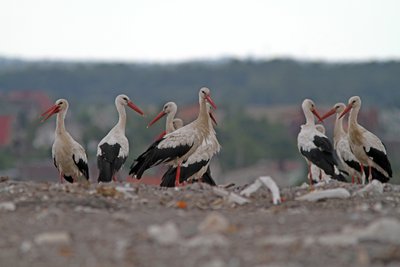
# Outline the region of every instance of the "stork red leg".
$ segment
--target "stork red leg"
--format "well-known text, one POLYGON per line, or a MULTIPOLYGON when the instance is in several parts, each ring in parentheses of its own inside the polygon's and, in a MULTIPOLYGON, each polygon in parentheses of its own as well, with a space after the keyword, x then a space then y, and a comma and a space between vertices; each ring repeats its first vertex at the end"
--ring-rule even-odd
POLYGON ((181 165, 182 164, 178 163, 176 175, 176 179, 175 184, 177 186, 179 186, 179 182, 181 169, 181 165))
POLYGON ((60 171, 59 175, 60 174, 59 178, 60 180, 61 185, 64 181, 63 175, 60 171))
POLYGON ((372 169, 371 171, 372 168, 370 164, 368 167, 369 174, 368 177, 368 182, 370 183, 372 180, 372 169))
POLYGON ((352 184, 356 183, 355 182, 355 178, 353 174, 352 176, 352 184))
POLYGON ((309 173, 310 187, 313 188, 313 179, 311 169, 311 162, 308 162, 308 169, 309 173))

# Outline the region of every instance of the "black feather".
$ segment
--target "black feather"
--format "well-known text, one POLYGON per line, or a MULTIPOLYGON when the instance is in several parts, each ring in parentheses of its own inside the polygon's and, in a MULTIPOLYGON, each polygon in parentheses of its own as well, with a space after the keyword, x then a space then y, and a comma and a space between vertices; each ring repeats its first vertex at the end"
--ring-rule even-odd
POLYGON ((208 184, 212 186, 216 186, 216 184, 214 180, 211 176, 211 174, 210 167, 208 167, 207 171, 203 174, 202 179, 203 182, 208 184))
POLYGON ((127 157, 118 157, 121 148, 120 144, 117 143, 113 145, 107 144, 109 143, 105 143, 100 146, 101 154, 97 158, 97 164, 99 172, 98 182, 111 182, 114 175, 120 170, 122 166, 126 161, 127 157))
POLYGON ((368 152, 367 152, 365 147, 363 147, 367 155, 372 158, 375 163, 388 173, 389 177, 392 177, 392 170, 391 165, 386 154, 382 151, 379 150, 372 147, 370 148, 368 152))
POLYGON ((75 181, 73 179, 72 176, 69 176, 63 175, 64 178, 67 182, 72 183, 75 181))
POLYGON ((75 159, 75 155, 72 155, 72 158, 75 164, 78 168, 79 170, 88 181, 89 179, 89 171, 87 163, 81 159, 79 159, 78 163, 75 159))
POLYGON ((165 138, 156 141, 144 152, 132 163, 129 174, 134 176, 138 179, 140 179, 144 172, 148 169, 154 166, 158 165, 162 163, 166 163, 181 157, 187 153, 191 149, 193 145, 181 145, 174 147, 167 147, 161 149, 157 147, 159 143, 165 139, 165 138))

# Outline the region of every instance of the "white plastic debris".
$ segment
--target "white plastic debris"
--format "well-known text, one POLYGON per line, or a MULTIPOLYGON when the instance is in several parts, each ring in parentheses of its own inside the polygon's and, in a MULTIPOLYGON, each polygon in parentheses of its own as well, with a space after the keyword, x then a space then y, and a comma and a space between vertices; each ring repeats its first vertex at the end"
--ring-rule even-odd
POLYGON ((251 201, 243 197, 242 197, 235 193, 231 192, 229 192, 221 188, 214 187, 213 190, 214 193, 219 196, 226 198, 229 203, 232 203, 242 205, 248 203, 252 202, 251 201))
POLYGON ((70 243, 71 239, 69 233, 65 232, 47 232, 36 235, 34 238, 34 242, 38 245, 53 244, 66 244, 70 243))
POLYGON ((199 225, 198 228, 199 232, 204 233, 220 233, 227 232, 229 229, 230 225, 228 219, 219 213, 215 212, 211 212, 199 225))
POLYGON ((161 245, 170 245, 175 244, 179 242, 181 238, 180 235, 178 228, 175 223, 171 222, 166 222, 165 224, 161 225, 150 225, 147 230, 148 234, 149 234, 150 238, 154 240, 161 245))
POLYGON ((296 199, 296 200, 305 201, 309 201, 313 202, 324 199, 337 198, 343 199, 350 198, 351 195, 350 195, 349 191, 343 188, 336 188, 334 189, 320 190, 311 192, 297 198, 296 199))
POLYGON ((14 211, 16 210, 16 206, 15 203, 11 202, 4 202, 0 203, 0 212, 1 210, 8 211, 14 211))
POLYGON ((379 194, 383 194, 384 186, 385 185, 378 180, 371 180, 373 181, 361 189, 356 192, 355 191, 355 195, 359 195, 362 196, 367 193, 379 194))
POLYGON ((272 195, 272 201, 274 205, 280 204, 281 202, 280 191, 274 180, 269 176, 261 176, 255 180, 255 182, 240 192, 240 195, 245 195, 243 196, 249 197, 255 192, 262 186, 264 185, 265 186, 271 191, 272 195))

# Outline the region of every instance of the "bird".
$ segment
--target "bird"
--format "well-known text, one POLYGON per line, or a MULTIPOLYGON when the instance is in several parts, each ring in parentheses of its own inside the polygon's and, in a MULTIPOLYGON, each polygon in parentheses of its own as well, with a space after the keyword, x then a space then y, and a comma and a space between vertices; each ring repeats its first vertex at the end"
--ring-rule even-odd
MULTIPOLYGON (((317 182, 324 181, 329 182, 330 178, 326 175, 324 171, 314 164, 311 164, 311 169, 310 174, 311 172, 312 177, 317 177, 318 179, 313 178, 313 182, 317 182)), ((323 134, 325 134, 326 131, 324 126, 321 124, 316 124, 315 126, 317 130, 323 134)), ((307 178, 311 179, 310 177, 307 178)))
MULTIPOLYGON (((211 175, 211 171, 209 166, 211 160, 214 155, 220 151, 220 145, 216 137, 216 133, 213 127, 213 123, 217 126, 217 122, 211 110, 211 105, 207 102, 207 111, 211 119, 209 120, 210 134, 205 138, 200 146, 196 150, 182 165, 181 168, 179 183, 182 183, 186 181, 192 182, 196 181, 200 181, 208 184, 212 186, 217 185, 211 175)), ((175 180, 177 169, 175 166, 171 166, 163 176, 160 186, 165 187, 175 187, 175 180)))
POLYGON ((166 129, 158 136, 156 140, 157 140, 161 139, 164 135, 172 132, 179 128, 183 127, 183 121, 180 119, 175 117, 177 110, 177 106, 175 102, 167 102, 163 107, 161 112, 147 125, 147 129, 160 119, 166 115, 167 115, 166 122, 166 129))
POLYGON ((78 177, 84 176, 89 181, 89 173, 87 156, 85 150, 79 143, 75 141, 65 128, 65 117, 68 110, 69 104, 66 99, 58 99, 52 107, 51 107, 40 116, 44 117, 41 122, 44 122, 54 114, 57 114, 55 134, 54 142, 52 148, 52 154, 53 162, 59 173, 60 183, 61 183, 65 180, 71 183, 78 181, 78 177))
POLYGON ((313 179, 311 171, 311 165, 312 163, 323 170, 328 175, 332 178, 341 181, 346 181, 345 177, 340 172, 337 166, 338 164, 336 159, 335 159, 333 146, 327 136, 323 134, 316 129, 313 114, 320 120, 322 120, 317 110, 313 101, 309 99, 305 99, 302 103, 302 107, 306 120, 306 124, 301 125, 301 129, 298 135, 297 140, 299 152, 300 152, 307 162, 309 175, 310 185, 313 185, 313 179))
POLYGON ((119 118, 117 123, 99 143, 97 147, 97 164, 99 171, 98 182, 106 182, 117 181, 116 174, 125 162, 129 154, 129 141, 125 135, 126 121, 126 113, 125 106, 129 107, 141 115, 144 115, 143 111, 130 100, 128 96, 122 94, 115 97, 115 105, 119 115, 119 118))
MULTIPOLYGON (((364 166, 368 166, 368 181, 371 182, 372 178, 376 179, 382 182, 388 182, 392 176, 392 170, 385 146, 377 136, 363 127, 358 122, 358 115, 361 108, 361 98, 358 96, 353 96, 348 99, 348 104, 339 117, 342 118, 346 113, 350 112, 348 120, 348 126, 349 142, 351 150, 360 163, 364 166)), ((364 168, 361 168, 361 172, 364 172, 364 168)))
POLYGON ((361 169, 361 164, 352 152, 350 147, 349 140, 349 135, 345 130, 343 126, 343 117, 340 117, 341 113, 345 110, 346 106, 344 103, 336 103, 331 110, 324 114, 321 118, 323 120, 332 115, 336 114, 335 124, 334 125, 333 144, 340 161, 342 162, 345 169, 349 174, 352 178, 352 183, 354 183, 356 177, 359 183, 361 178, 363 185, 365 182, 365 177, 361 169))
POLYGON ((213 101, 210 94, 210 89, 206 87, 202 87, 199 91, 199 102, 200 110, 197 119, 190 123, 166 135, 149 146, 149 148, 135 159, 131 166, 129 174, 138 179, 140 179, 146 170, 154 166, 164 163, 177 166, 176 179, 179 182, 181 164, 200 146, 203 141, 209 134, 211 130, 209 124, 210 119, 207 111, 206 102, 210 103, 216 110, 216 106, 213 101))

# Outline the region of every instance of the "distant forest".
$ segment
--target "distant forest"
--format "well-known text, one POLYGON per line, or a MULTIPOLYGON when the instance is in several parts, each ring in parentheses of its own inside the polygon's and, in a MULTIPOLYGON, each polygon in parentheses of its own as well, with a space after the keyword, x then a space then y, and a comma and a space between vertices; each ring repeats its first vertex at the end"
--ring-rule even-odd
POLYGON ((170 99, 181 105, 196 101, 198 89, 202 86, 209 86, 217 103, 228 105, 263 105, 300 104, 305 97, 311 98, 319 103, 328 104, 346 100, 353 95, 361 95, 364 103, 380 106, 393 106, 400 107, 400 61, 352 63, 305 62, 286 59, 280 59, 264 61, 260 60, 238 60, 230 59, 215 61, 191 62, 173 64, 113 63, 34 62, 4 59, 0 59, 0 91, 40 89, 46 91, 54 98, 65 97, 76 101, 107 102, 120 92, 126 93, 139 104, 161 104, 170 99))

